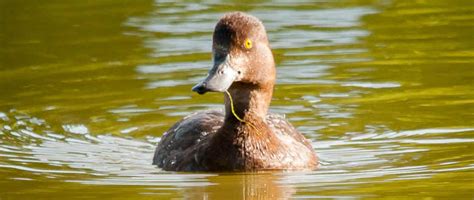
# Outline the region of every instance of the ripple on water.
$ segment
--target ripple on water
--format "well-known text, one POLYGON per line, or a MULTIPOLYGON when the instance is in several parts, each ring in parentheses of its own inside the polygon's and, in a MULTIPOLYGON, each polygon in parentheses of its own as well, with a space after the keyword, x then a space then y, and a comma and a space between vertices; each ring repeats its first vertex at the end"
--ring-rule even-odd
POLYGON ((137 114, 150 112, 155 111, 155 109, 145 108, 140 108, 136 105, 125 105, 127 106, 122 106, 118 108, 112 109, 109 110, 110 113, 119 114, 137 114))
POLYGON ((356 87, 367 88, 371 88, 375 89, 382 88, 394 88, 401 87, 401 84, 392 82, 381 83, 365 82, 345 82, 347 83, 343 83, 342 86, 356 87))
MULTIPOLYGON (((0 168, 8 168, 35 173, 50 174, 70 174, 65 181, 96 185, 143 185, 185 187, 190 187, 212 185, 208 180, 212 174, 172 174, 160 171, 150 164, 155 146, 153 143, 105 135, 92 136, 89 132, 84 132, 70 131, 76 126, 68 126, 67 132, 63 133, 61 137, 54 133, 37 133, 23 129, 31 125, 37 125, 27 120, 28 116, 20 118, 26 121, 22 128, 9 130, 4 128, 2 129, 7 135, 13 132, 28 133, 24 136, 31 137, 41 141, 40 143, 24 144, 17 146, 0 144, 0 152, 3 156, 0 168), (49 167, 37 167, 29 166, 33 164, 43 164, 49 167), (88 174, 92 177, 75 176, 73 174, 88 174)), ((365 134, 352 133, 340 139, 314 142, 312 146, 315 146, 322 161, 321 169, 313 172, 297 173, 284 173, 280 180, 281 184, 290 184, 305 187, 320 187, 324 189, 335 187, 356 185, 367 179, 394 176, 391 180, 406 180, 430 178, 434 173, 441 173, 473 169, 474 165, 455 167, 448 166, 458 164, 456 161, 444 162, 443 166, 448 167, 432 170, 428 165, 397 166, 392 162, 405 156, 418 154, 430 150, 425 148, 405 146, 412 143, 433 144, 467 142, 473 142, 472 139, 461 138, 448 140, 438 139, 424 139, 408 138, 423 135, 435 135, 474 131, 474 128, 441 128, 437 129, 424 129, 393 132, 372 132, 365 134)), ((148 141, 158 142, 157 138, 148 137, 148 141)), ((82 126, 77 126, 79 130, 82 130, 82 126)), ((47 123, 43 121, 42 126, 47 123)))
POLYGON ((416 136, 431 135, 447 134, 451 133, 455 133, 470 132, 474 131, 474 128, 432 128, 428 129, 408 130, 407 130, 395 132, 396 131, 389 131, 379 134, 370 133, 368 134, 362 134, 351 139, 354 140, 361 140, 370 138, 373 139, 388 139, 404 137, 416 136))
POLYGON ((85 125, 81 124, 65 124, 67 125, 63 125, 63 129, 68 132, 76 134, 82 134, 80 135, 88 134, 89 132, 88 128, 85 125))

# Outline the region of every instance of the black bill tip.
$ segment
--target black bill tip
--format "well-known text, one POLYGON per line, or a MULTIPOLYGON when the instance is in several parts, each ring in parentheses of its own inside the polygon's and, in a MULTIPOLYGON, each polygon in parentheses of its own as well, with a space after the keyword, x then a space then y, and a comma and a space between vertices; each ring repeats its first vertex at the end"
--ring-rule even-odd
POLYGON ((196 92, 201 95, 204 94, 210 90, 207 88, 206 87, 206 83, 200 83, 196 85, 192 88, 192 91, 196 92))

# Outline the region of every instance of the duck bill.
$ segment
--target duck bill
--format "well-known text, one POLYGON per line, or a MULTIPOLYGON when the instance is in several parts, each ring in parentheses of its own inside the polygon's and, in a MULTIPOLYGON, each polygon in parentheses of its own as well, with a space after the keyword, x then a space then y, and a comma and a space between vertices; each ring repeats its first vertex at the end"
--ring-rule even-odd
POLYGON ((191 90, 200 94, 204 94, 207 92, 225 92, 232 84, 236 80, 238 73, 235 69, 232 68, 228 61, 228 56, 220 62, 215 62, 213 68, 209 72, 208 76, 204 80, 197 84, 191 90))

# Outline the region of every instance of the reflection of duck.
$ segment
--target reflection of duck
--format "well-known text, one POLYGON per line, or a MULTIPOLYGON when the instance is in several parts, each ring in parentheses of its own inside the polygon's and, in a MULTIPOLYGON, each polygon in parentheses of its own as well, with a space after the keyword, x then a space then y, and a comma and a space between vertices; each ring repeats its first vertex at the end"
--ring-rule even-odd
POLYGON ((177 123, 165 133, 155 152, 153 163, 166 170, 181 171, 248 171, 274 169, 315 169, 318 163, 318 159, 308 140, 301 134, 284 118, 275 114, 267 113, 271 99, 276 75, 274 61, 263 24, 255 17, 239 12, 226 14, 217 24, 213 36, 213 57, 214 65, 206 79, 192 88, 194 92, 203 94, 209 91, 220 92, 226 92, 225 99, 225 112, 215 111, 202 111, 186 117, 177 123))
POLYGON ((225 173, 218 176, 210 176, 205 179, 209 184, 205 186, 201 185, 193 187, 188 187, 184 189, 183 196, 184 199, 225 199, 266 200, 289 199, 296 193, 296 189, 290 184, 283 184, 279 182, 285 178, 284 175, 276 173, 225 173))

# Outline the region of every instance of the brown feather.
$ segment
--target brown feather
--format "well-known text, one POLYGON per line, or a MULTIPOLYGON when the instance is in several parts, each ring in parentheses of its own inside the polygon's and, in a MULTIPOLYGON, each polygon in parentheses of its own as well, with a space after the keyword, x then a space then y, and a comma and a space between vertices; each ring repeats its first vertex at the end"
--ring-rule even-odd
POLYGON ((236 115, 242 118, 244 122, 239 121, 232 112, 229 97, 225 96, 225 111, 203 111, 191 115, 178 122, 167 131, 158 145, 152 162, 165 170, 180 171, 245 171, 268 170, 292 170, 315 169, 318 165, 318 159, 309 141, 300 133, 285 119, 279 115, 268 113, 276 77, 276 71, 273 56, 270 49, 264 26, 257 18, 240 12, 234 12, 226 15, 217 23, 213 38, 213 52, 230 54, 232 66, 236 66, 241 75, 238 81, 233 83, 228 90, 232 97, 236 115), (246 49, 243 43, 248 38, 253 41, 252 49, 246 49))

